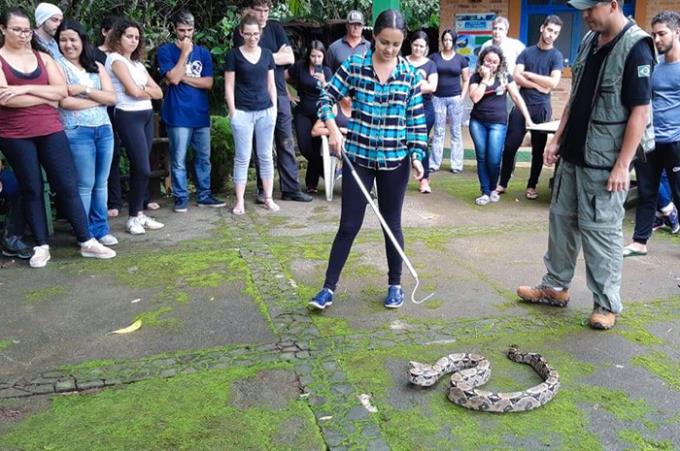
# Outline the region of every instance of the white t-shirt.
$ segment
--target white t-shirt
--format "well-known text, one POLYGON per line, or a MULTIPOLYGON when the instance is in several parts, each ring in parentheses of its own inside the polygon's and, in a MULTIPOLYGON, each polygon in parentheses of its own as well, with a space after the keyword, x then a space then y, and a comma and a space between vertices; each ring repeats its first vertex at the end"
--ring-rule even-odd
MULTIPOLYGON (((500 47, 505 57, 509 74, 514 76, 514 71, 516 63, 517 58, 521 52, 525 49, 525 45, 520 41, 514 38, 506 37, 501 43, 500 47)), ((493 44, 493 39, 490 39, 481 46, 484 48, 489 46, 493 44)))
POLYGON ((139 111, 152 109, 151 101, 147 99, 143 100, 132 97, 127 94, 123 85, 112 70, 112 66, 115 61, 121 61, 126 65, 131 76, 136 85, 141 86, 146 85, 149 76, 144 66, 141 62, 133 62, 116 52, 112 52, 107 56, 105 68, 110 76, 117 96, 116 108, 126 111, 139 111))

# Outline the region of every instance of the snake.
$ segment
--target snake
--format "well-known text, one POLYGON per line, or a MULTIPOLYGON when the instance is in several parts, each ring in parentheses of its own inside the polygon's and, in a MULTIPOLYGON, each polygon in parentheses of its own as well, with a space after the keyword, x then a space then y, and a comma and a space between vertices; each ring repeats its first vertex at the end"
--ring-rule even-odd
POLYGON ((560 378, 558 372, 546 362, 540 354, 529 352, 520 352, 517 346, 513 345, 508 348, 506 355, 513 362, 526 364, 532 367, 543 380, 540 384, 519 392, 493 392, 481 390, 476 388, 487 383, 491 375, 491 365, 489 360, 483 355, 476 353, 453 353, 441 358, 433 365, 425 364, 413 361, 409 362, 408 379, 411 384, 423 387, 433 386, 445 374, 452 373, 448 390, 447 396, 450 401, 460 406, 473 410, 503 413, 528 411, 544 405, 555 397, 560 387, 560 378))

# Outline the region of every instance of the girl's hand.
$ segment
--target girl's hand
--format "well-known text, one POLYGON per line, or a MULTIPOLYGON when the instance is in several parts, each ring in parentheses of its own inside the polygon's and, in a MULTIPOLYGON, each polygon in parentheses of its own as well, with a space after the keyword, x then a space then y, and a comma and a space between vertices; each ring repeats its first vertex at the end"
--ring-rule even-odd
POLYGON ((72 97, 76 97, 82 94, 86 91, 86 87, 82 85, 78 84, 74 84, 72 85, 68 85, 67 87, 68 91, 68 95, 72 97))
POLYGON ((423 178, 424 174, 424 170, 422 162, 419 160, 412 160, 412 166, 414 170, 414 177, 416 180, 420 180, 423 178))
POLYGON ((342 159, 342 150, 343 136, 339 129, 336 126, 333 131, 332 129, 329 134, 329 149, 330 153, 340 159, 342 159))
POLYGON ((311 76, 314 76, 312 77, 319 81, 322 86, 325 86, 327 82, 325 78, 325 76, 323 72, 319 72, 321 73, 315 73, 311 76))

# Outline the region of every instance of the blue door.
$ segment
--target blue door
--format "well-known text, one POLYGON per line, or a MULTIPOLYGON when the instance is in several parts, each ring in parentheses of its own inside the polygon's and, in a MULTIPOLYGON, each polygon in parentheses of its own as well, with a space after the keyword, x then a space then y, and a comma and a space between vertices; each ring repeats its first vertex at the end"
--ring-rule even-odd
MULTIPOLYGON (((546 16, 553 14, 559 16, 564 23, 561 33, 555 44, 565 58, 565 66, 570 66, 577 53, 578 46, 587 29, 582 19, 581 12, 568 5, 567 0, 522 0, 520 38, 527 46, 537 44, 540 33, 539 29, 546 16)), ((635 9, 635 0, 624 2, 624 13, 628 16, 633 16, 635 9)))

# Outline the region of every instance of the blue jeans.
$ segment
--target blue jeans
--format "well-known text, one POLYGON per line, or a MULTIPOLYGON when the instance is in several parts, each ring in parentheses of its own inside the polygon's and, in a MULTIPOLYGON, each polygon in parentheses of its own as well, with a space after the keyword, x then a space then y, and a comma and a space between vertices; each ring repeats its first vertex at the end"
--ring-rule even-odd
POLYGON ((110 124, 94 127, 80 126, 65 130, 70 146, 77 173, 77 184, 79 195, 88 218, 88 227, 92 236, 98 239, 108 234, 109 230, 107 211, 108 189, 108 179, 113 155, 114 135, 110 124))
POLYGON ((233 174, 233 181, 237 184, 246 183, 249 164, 252 152, 253 136, 257 136, 256 145, 256 153, 258 160, 259 175, 264 180, 273 180, 274 175, 273 162, 273 145, 274 131, 276 123, 275 108, 271 107, 264 110, 252 111, 236 110, 231 122, 235 146, 235 152, 233 174))
POLYGON ((497 185, 500 169, 501 160, 506 136, 507 125, 499 123, 488 123, 479 121, 471 118, 469 128, 474 145, 477 163, 477 171, 480 184, 480 189, 483 194, 489 195, 491 191, 495 190, 497 185))
POLYGON ((211 148, 210 139, 210 127, 195 128, 183 127, 175 127, 167 126, 167 132, 170 146, 171 166, 172 192, 175 200, 184 200, 188 199, 187 184, 186 155, 189 143, 193 150, 193 159, 197 189, 196 200, 200 202, 211 196, 210 181, 211 169, 210 152, 211 148))
POLYGON ((660 182, 657 201, 657 210, 660 211, 669 205, 672 201, 672 193, 668 177, 664 169, 661 174, 660 182))

